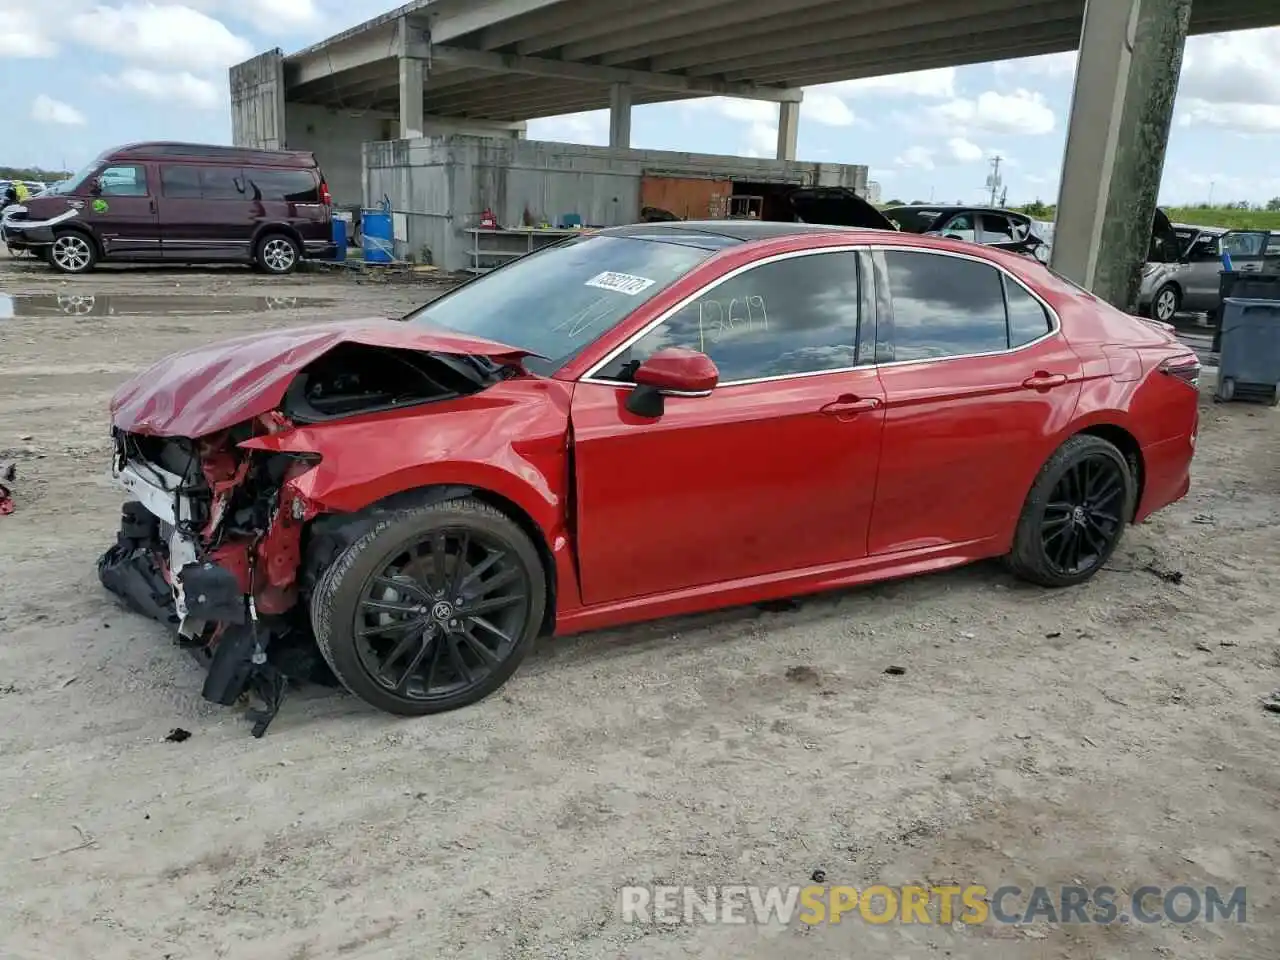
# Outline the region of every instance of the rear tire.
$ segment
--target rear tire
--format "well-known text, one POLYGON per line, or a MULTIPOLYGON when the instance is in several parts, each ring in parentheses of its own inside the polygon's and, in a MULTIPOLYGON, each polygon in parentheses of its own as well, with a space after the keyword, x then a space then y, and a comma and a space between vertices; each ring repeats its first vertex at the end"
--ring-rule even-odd
POLYGON ((1173 284, 1165 284, 1156 291, 1152 298, 1150 310, 1152 318, 1165 323, 1172 323, 1181 306, 1179 289, 1173 284))
POLYGON ((274 275, 286 275, 292 273, 297 267, 301 259, 301 249, 295 240, 283 233, 271 233, 265 235, 260 239, 255 252, 255 262, 264 272, 274 275))
POLYGON ((348 690, 379 710, 398 715, 419 716, 456 709, 484 699, 507 681, 527 654, 541 628, 547 599, 546 576, 536 546, 515 522, 491 506, 467 497, 403 510, 383 518, 338 556, 322 577, 311 599, 311 619, 319 650, 336 676, 348 690))
POLYGON ((98 252, 94 240, 78 230, 63 230, 56 233, 52 245, 48 248, 47 261, 57 271, 65 274, 76 275, 92 271, 98 260, 98 252))
POLYGON ((1136 484, 1131 466, 1119 449, 1105 439, 1087 434, 1079 434, 1069 439, 1046 461, 1027 496, 1015 533, 1013 548, 1005 562, 1016 576, 1044 587, 1057 588, 1086 582, 1100 570, 1118 547, 1128 520, 1133 516, 1136 498, 1136 484))

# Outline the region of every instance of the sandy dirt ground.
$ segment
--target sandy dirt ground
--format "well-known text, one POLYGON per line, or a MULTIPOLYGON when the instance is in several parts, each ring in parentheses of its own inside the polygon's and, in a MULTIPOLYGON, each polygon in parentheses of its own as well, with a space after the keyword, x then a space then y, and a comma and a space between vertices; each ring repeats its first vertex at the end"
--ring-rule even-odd
POLYGON ((795 611, 740 610, 543 643, 501 693, 470 709, 410 722, 377 714, 352 697, 322 688, 292 694, 264 740, 252 740, 240 712, 200 700, 201 672, 159 626, 121 610, 97 583, 94 561, 115 535, 121 494, 109 484, 106 403, 116 385, 152 359, 187 345, 263 327, 403 311, 430 295, 425 285, 358 283, 324 274, 272 281, 245 271, 115 271, 64 281, 38 265, 0 261, 0 459, 17 461, 16 513, 0 519, 0 956, 7 958, 272 958, 711 958, 1276 958, 1280 716, 1263 711, 1259 698, 1280 686, 1280 481, 1280 414, 1266 407, 1206 403, 1191 495, 1129 535, 1110 568, 1081 589, 1050 593, 1019 585, 994 564, 805 601, 795 611), (624 924, 617 908, 624 884, 807 884, 818 869, 828 884, 1084 885, 1247 888, 1249 923, 877 925, 858 920, 813 926, 624 924), (164 739, 175 726, 193 733, 181 744, 164 739), (1183 573, 1173 584, 1143 568, 1183 573))

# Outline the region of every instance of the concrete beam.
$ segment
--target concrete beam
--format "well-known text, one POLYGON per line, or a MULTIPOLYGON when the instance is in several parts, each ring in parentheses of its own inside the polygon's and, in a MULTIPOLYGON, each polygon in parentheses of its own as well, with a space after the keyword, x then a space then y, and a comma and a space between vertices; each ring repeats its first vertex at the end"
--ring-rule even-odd
POLYGON ((625 4, 615 3, 610 15, 583 18, 567 28, 551 33, 547 32, 528 38, 517 45, 517 53, 531 54, 578 44, 604 37, 626 37, 634 32, 648 29, 671 14, 681 15, 714 13, 716 8, 723 6, 728 0, 683 0, 677 5, 668 4, 664 6, 652 0, 646 3, 625 4))
POLYGON ((628 84, 616 83, 610 88, 610 112, 609 145, 615 148, 630 148, 631 134, 632 89, 628 84))
POLYGON ((470 0, 467 4, 453 12, 443 12, 436 15, 432 24, 432 39, 438 43, 448 43, 468 34, 489 29, 556 6, 563 0, 470 0))
POLYGON ((878 11, 896 8, 917 0, 863 0, 854 8, 848 0, 795 0, 795 6, 788 6, 786 14, 779 15, 776 0, 743 0, 723 10, 718 8, 700 16, 672 18, 647 29, 632 31, 614 38, 600 38, 563 50, 562 55, 569 57, 590 46, 607 47, 609 52, 599 56, 599 62, 606 65, 617 65, 669 55, 694 48, 705 48, 712 45, 736 43, 740 39, 767 34, 784 37, 800 18, 806 25, 835 20, 845 21, 852 15, 869 18, 878 11))
POLYGON ((729 83, 714 79, 696 79, 684 76, 575 63, 557 60, 441 46, 433 48, 432 59, 457 68, 485 70, 497 73, 515 73, 601 84, 625 83, 633 86, 679 93, 712 96, 729 96, 777 102, 799 101, 803 99, 803 91, 748 83, 729 83))
POLYGON ((1147 256, 1193 0, 1089 0, 1086 7, 1059 198, 1052 259, 1055 269, 1122 310, 1136 310, 1141 268, 1147 256))
POLYGON ((302 55, 286 59, 286 77, 290 87, 328 79, 336 75, 380 61, 392 60, 397 54, 397 25, 394 20, 379 27, 302 55))
POLYGON ((415 139, 421 137, 424 129, 424 90, 426 71, 426 61, 418 58, 401 56, 399 60, 399 103, 400 139, 415 139))
POLYGON ((557 4, 538 12, 537 16, 528 16, 493 25, 480 33, 478 47, 485 50, 494 50, 571 27, 585 20, 591 20, 617 10, 617 0, 575 0, 575 2, 557 4))
MULTIPOLYGON (((997 31, 927 44, 881 45, 869 50, 851 50, 845 47, 837 54, 800 61, 761 67, 749 74, 760 81, 800 86, 967 64, 987 62, 1072 49, 1074 45, 1072 38, 1060 28, 1052 29, 1030 28, 1013 36, 997 31)), ((731 81, 748 73, 728 73, 725 79, 731 81)))
POLYGON ((778 107, 779 111, 779 117, 776 159, 794 162, 797 158, 798 138, 798 130, 800 115, 800 103, 780 103, 778 107))
POLYGON ((651 69, 662 72, 688 71, 692 75, 716 75, 750 71, 775 64, 803 62, 848 52, 873 51, 891 45, 924 44, 997 31, 1008 37, 1022 37, 1025 32, 1051 23, 1070 33, 1078 21, 1080 0, 1057 0, 1051 3, 1033 4, 992 17, 999 5, 988 0, 973 0, 987 9, 980 15, 944 18, 910 7, 874 18, 865 23, 847 21, 842 27, 831 24, 791 31, 782 45, 775 36, 766 36, 653 59, 651 69), (938 17, 935 22, 916 23, 916 17, 938 17))

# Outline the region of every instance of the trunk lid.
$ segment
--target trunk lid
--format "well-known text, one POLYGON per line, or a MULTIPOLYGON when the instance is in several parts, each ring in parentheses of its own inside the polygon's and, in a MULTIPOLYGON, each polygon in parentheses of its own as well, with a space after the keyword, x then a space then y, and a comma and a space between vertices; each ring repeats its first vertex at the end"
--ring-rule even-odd
POLYGON ((805 223, 873 229, 896 230, 888 218, 875 207, 851 189, 843 187, 811 187, 794 190, 788 196, 796 216, 805 223))
POLYGON ((278 408, 292 380, 303 369, 343 343, 463 356, 480 356, 501 364, 517 363, 533 353, 517 348, 444 330, 382 318, 375 318, 262 332, 201 346, 165 357, 121 386, 110 402, 112 426, 130 433, 193 438, 204 437, 278 408))

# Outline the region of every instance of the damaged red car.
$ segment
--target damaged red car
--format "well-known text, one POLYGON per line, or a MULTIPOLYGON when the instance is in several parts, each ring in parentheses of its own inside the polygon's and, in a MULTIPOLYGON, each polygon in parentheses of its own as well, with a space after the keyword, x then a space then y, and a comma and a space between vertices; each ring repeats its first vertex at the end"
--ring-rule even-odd
POLYGON ((1199 362, 1165 327, 1121 313, 1026 257, 939 238, 798 224, 727 221, 641 224, 582 234, 462 285, 404 318, 332 323, 245 336, 169 356, 122 387, 111 402, 116 473, 129 494, 117 542, 99 561, 101 581, 136 609, 167 623, 208 665, 204 696, 221 704, 256 699, 256 735, 274 716, 289 680, 329 678, 380 710, 415 716, 473 704, 506 682, 538 637, 868 583, 1003 556, 1015 574, 1049 588, 1081 583, 1105 565, 1127 527, 1186 494, 1196 438, 1199 362))

